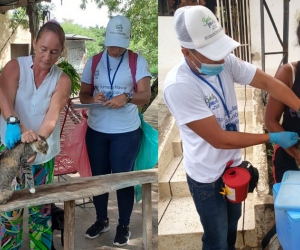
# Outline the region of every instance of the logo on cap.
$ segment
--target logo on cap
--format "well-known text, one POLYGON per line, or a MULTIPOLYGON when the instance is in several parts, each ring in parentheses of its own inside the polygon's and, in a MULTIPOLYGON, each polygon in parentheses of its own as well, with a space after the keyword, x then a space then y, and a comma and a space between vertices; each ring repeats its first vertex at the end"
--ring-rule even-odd
POLYGON ((216 23, 214 19, 209 16, 207 18, 203 18, 202 21, 203 22, 203 26, 209 26, 207 27, 212 28, 214 29, 217 24, 216 23))
POLYGON ((210 34, 204 37, 205 39, 206 40, 207 40, 213 37, 218 34, 218 33, 222 31, 222 27, 220 26, 218 26, 218 22, 211 17, 209 16, 206 18, 202 18, 203 26, 207 26, 211 29, 213 33, 210 34))
POLYGON ((122 24, 120 23, 116 23, 115 26, 115 31, 111 30, 109 33, 111 34, 118 35, 126 36, 126 33, 122 30, 124 29, 122 24))
POLYGON ((117 24, 119 23, 115 24, 115 27, 118 32, 122 32, 123 30, 123 25, 121 24, 117 24))

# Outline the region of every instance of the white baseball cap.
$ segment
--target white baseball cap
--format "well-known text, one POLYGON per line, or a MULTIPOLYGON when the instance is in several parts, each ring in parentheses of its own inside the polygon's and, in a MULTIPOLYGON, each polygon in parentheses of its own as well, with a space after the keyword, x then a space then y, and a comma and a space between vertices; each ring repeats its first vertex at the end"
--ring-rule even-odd
POLYGON ((176 34, 181 46, 190 49, 194 49, 203 55, 211 60, 217 61, 225 58, 229 54, 237 47, 240 45, 240 44, 225 34, 223 29, 218 21, 216 17, 208 8, 198 5, 200 6, 190 6, 182 7, 176 10, 174 14, 174 23, 176 34))
POLYGON ((114 17, 108 22, 106 29, 106 32, 104 44, 106 46, 114 46, 118 47, 127 48, 129 47, 130 39, 131 28, 131 24, 130 21, 124 16, 118 15, 114 17))

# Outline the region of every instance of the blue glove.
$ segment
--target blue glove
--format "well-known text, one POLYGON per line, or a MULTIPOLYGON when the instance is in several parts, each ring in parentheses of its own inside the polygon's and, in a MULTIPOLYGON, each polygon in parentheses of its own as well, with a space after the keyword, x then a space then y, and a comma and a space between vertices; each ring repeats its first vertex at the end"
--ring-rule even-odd
POLYGON ((299 136, 298 135, 296 132, 292 132, 284 131, 283 132, 269 133, 270 138, 270 142, 272 143, 276 143, 277 144, 283 148, 288 148, 296 144, 298 141, 299 136))
POLYGON ((15 145, 21 138, 21 131, 20 127, 18 123, 14 124, 7 124, 6 129, 6 136, 5 140, 6 146, 8 149, 12 149, 15 145))

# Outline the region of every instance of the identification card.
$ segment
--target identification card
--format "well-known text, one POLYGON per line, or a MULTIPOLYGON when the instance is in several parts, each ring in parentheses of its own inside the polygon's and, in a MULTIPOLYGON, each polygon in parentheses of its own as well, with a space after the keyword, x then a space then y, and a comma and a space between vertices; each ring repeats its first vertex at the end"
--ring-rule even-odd
POLYGON ((237 131, 237 127, 236 124, 230 123, 228 124, 226 124, 226 131, 237 131))
POLYGON ((106 94, 106 99, 107 101, 111 99, 112 99, 113 95, 113 91, 108 91, 106 94))

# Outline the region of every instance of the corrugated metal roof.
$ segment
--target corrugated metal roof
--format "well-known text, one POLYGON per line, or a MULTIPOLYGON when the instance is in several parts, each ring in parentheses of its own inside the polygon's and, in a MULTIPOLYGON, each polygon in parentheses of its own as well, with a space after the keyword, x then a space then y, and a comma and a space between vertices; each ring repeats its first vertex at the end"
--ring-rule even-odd
POLYGON ((82 40, 95 41, 94 39, 84 36, 73 34, 65 34, 66 41, 67 40, 82 40))

